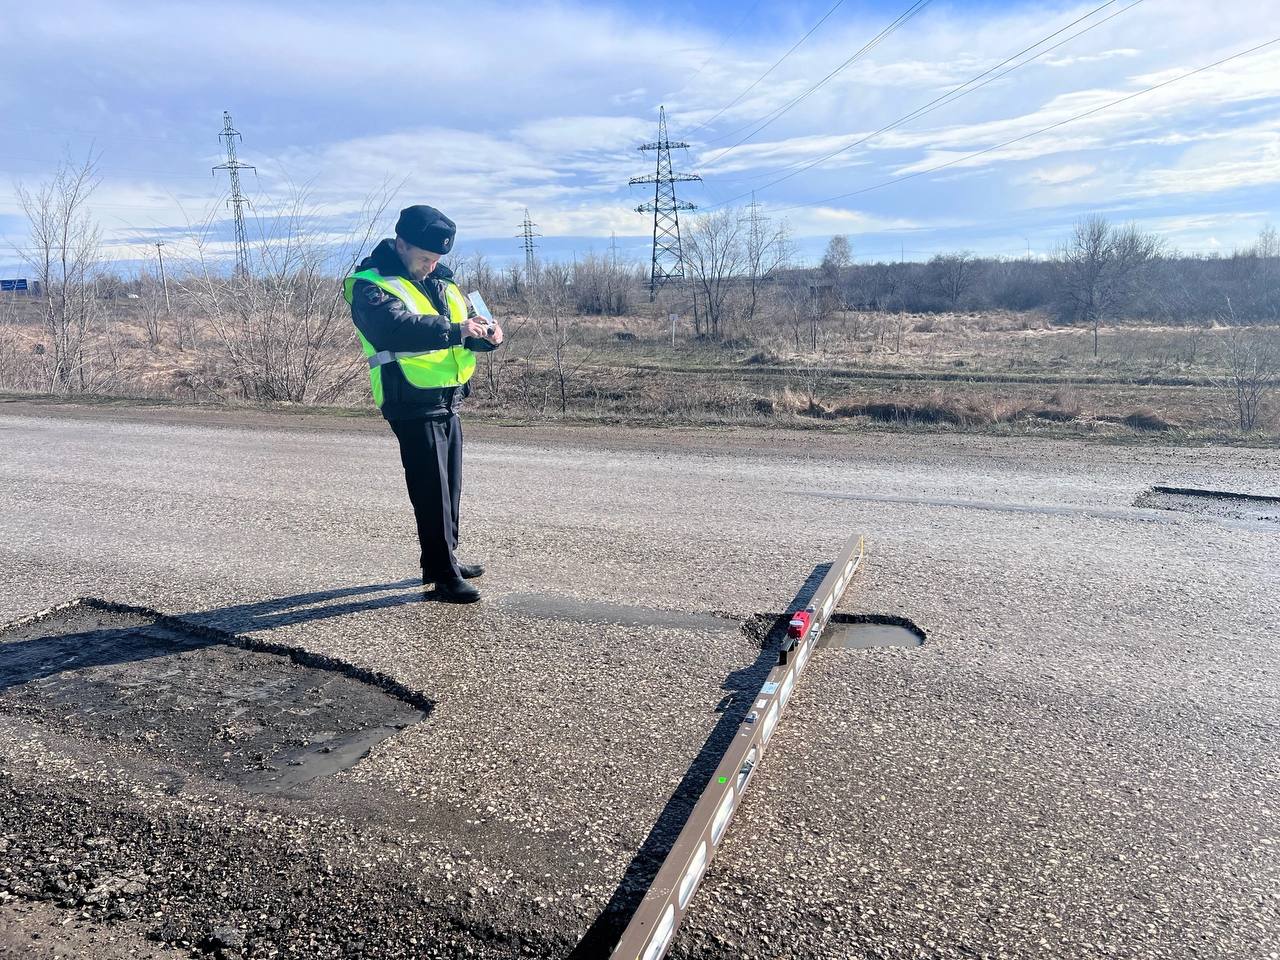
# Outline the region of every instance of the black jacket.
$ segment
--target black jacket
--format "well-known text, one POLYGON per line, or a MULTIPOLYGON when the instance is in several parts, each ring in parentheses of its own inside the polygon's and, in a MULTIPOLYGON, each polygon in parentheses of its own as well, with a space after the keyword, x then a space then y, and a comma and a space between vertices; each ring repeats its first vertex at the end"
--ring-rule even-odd
MULTIPOLYGON (((462 326, 451 323, 443 283, 453 279, 452 271, 440 263, 423 283, 412 280, 395 250, 394 241, 386 238, 357 266, 357 272, 373 268, 385 276, 398 276, 411 282, 431 300, 440 315, 420 315, 412 313, 399 298, 390 295, 374 284, 360 280, 354 284, 351 304, 353 321, 361 333, 378 351, 423 352, 461 345, 475 352, 492 351, 496 346, 483 339, 462 337, 462 326)), ((406 381, 397 363, 381 366, 384 397, 381 411, 388 420, 444 418, 455 414, 470 390, 467 385, 455 388, 416 388, 406 381)))

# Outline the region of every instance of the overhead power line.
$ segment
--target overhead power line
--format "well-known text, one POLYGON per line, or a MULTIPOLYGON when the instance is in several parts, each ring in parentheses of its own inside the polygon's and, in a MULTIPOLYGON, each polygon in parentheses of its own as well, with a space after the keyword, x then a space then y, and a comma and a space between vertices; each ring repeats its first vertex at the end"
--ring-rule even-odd
POLYGON ((722 38, 720 42, 706 58, 694 73, 673 93, 667 94, 665 98, 668 102, 690 87, 706 68, 730 39, 738 33, 759 6, 762 0, 755 0, 738 21, 722 38))
MULTIPOLYGON (((725 148, 716 156, 706 162, 710 165, 721 160, 732 151, 765 129, 823 86, 838 74, 873 49, 932 2, 932 0, 915 0, 910 7, 842 63, 817 82, 793 99, 753 123, 758 125, 733 144, 725 148)), ((717 139, 723 139, 745 128, 740 129, 717 139)))
MULTIPOLYGON (((734 196, 724 203, 732 203, 749 195, 769 188, 807 171, 880 135, 956 101, 1027 65, 1137 6, 1145 0, 1135 0, 1119 10, 1007 69, 1000 73, 996 72, 1034 49, 1093 16, 1119 0, 1107 0, 1107 2, 1006 59, 905 115, 839 148, 810 161, 800 160, 768 172, 764 176, 776 174, 794 167, 799 168, 753 189, 734 196)), ((742 180, 758 179, 760 174, 742 180)))
POLYGON ((843 5, 846 0, 837 0, 818 21, 775 62, 732 100, 713 115, 699 124, 689 133, 694 133, 712 123, 726 111, 735 105, 779 66, 831 17, 839 7, 843 5))
POLYGON ((1024 134, 958 158, 856 190, 826 198, 794 204, 779 208, 779 212, 834 202, 856 196, 942 170, 1018 143, 1096 114, 1134 99, 1280 43, 1280 36, 1260 44, 1119 98, 1115 100, 1024 134))

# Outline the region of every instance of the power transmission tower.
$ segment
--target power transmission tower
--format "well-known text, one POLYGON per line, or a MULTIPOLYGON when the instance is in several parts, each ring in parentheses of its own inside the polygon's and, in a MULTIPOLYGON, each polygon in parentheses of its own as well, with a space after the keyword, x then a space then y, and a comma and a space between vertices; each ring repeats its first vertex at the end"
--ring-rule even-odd
POLYGON ((159 269, 166 306, 166 313, 171 315, 171 306, 166 276, 163 259, 162 248, 164 245, 164 241, 156 241, 154 245, 156 246, 159 265, 159 269))
POLYGON ((764 232, 761 226, 772 219, 759 213, 759 207, 753 190, 747 216, 741 221, 748 226, 748 255, 750 262, 750 278, 753 283, 760 279, 759 271, 765 252, 764 232))
POLYGON ((541 236, 535 229, 537 225, 531 221, 529 211, 525 207, 524 216, 521 226, 521 233, 516 236, 522 239, 525 256, 527 282, 532 282, 535 271, 535 247, 534 238, 541 236))
POLYGON ((654 219, 650 290, 650 301, 655 300, 657 289, 668 279, 684 279, 684 265, 679 228, 678 211, 683 210, 690 211, 697 208, 692 203, 676 200, 675 182, 702 181, 699 175, 673 172, 670 153, 672 148, 688 149, 689 143, 668 140, 664 106, 660 108, 658 140, 640 146, 638 150, 656 152, 655 175, 630 178, 629 185, 653 184, 655 188, 654 200, 634 208, 641 213, 653 212, 654 219))
POLYGON ((228 201, 233 210, 236 238, 236 274, 241 277, 246 277, 249 272, 249 255, 242 207, 250 202, 241 194, 239 171, 244 169, 257 171, 254 166, 241 163, 237 158, 235 140, 243 137, 233 128, 231 115, 224 110, 224 128, 218 139, 226 141, 227 161, 212 168, 215 173, 219 170, 228 170, 230 177, 231 196, 228 201))

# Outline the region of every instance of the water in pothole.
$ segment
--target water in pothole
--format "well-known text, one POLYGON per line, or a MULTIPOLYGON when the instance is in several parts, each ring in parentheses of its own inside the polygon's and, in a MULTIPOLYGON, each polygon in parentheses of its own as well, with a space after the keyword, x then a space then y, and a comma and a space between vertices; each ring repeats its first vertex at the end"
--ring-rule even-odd
POLYGON ((280 792, 354 766, 377 744, 424 717, 425 711, 343 670, 301 665, 285 655, 249 649, 145 614, 80 605, 0 633, 0 716, 136 758, 168 783, 192 775, 228 782, 254 793, 280 792))
POLYGON ((909 620, 901 617, 865 614, 851 615, 837 613, 831 617, 818 642, 819 648, 854 649, 910 648, 920 647, 925 641, 924 631, 909 620))

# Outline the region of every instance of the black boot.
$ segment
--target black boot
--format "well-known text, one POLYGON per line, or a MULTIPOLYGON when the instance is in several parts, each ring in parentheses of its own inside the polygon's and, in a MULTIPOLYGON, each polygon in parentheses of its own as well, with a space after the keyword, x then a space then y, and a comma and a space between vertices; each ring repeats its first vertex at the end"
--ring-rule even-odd
POLYGON ((460 577, 450 577, 436 581, 435 590, 432 596, 436 599, 452 603, 472 603, 481 599, 480 591, 460 577))
POLYGON ((475 564, 459 564, 458 569, 462 577, 468 580, 477 578, 481 576, 485 573, 485 569, 483 565, 477 563, 475 564))

